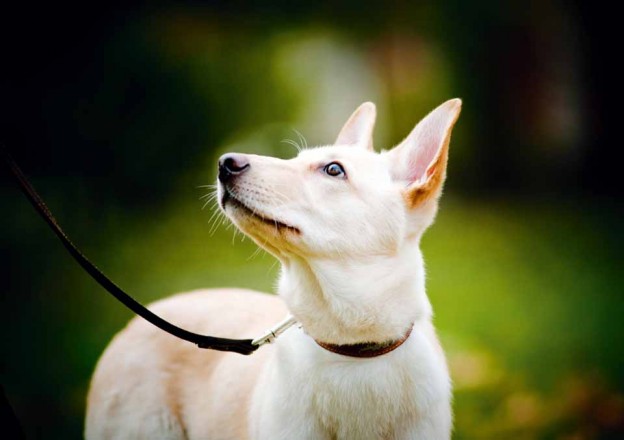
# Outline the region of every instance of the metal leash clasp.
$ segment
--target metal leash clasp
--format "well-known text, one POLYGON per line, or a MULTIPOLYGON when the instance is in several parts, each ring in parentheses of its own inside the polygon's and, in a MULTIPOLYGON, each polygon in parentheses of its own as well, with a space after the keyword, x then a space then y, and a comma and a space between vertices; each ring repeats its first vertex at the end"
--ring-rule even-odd
POLYGON ((288 315, 287 318, 277 324, 273 327, 269 329, 261 336, 257 338, 252 341, 252 345, 261 346, 267 343, 272 343, 280 335, 297 323, 296 319, 292 315, 288 315))

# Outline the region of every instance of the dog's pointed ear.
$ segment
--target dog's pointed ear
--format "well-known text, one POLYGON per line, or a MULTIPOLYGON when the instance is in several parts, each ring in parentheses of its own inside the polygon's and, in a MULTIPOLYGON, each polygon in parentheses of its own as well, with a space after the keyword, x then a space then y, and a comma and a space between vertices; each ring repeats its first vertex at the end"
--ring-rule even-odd
POLYGON ((361 146, 373 151, 373 141, 372 137, 376 118, 376 106, 371 102, 365 102, 359 106, 342 128, 335 142, 335 145, 354 145, 361 146))
POLYGON ((426 116, 400 144, 388 153, 393 176, 396 180, 403 181, 407 184, 404 195, 408 207, 413 208, 428 200, 437 198, 440 194, 445 177, 451 131, 460 114, 462 103, 460 99, 451 99, 438 107, 426 116))

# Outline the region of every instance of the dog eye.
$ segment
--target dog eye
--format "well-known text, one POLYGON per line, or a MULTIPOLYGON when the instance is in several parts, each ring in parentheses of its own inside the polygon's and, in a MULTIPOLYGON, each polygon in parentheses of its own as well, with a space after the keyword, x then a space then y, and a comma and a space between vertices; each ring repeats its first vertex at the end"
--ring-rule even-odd
POLYGON ((332 162, 325 166, 323 170, 326 174, 332 177, 344 177, 345 175, 345 171, 341 164, 340 164, 336 162, 332 162))

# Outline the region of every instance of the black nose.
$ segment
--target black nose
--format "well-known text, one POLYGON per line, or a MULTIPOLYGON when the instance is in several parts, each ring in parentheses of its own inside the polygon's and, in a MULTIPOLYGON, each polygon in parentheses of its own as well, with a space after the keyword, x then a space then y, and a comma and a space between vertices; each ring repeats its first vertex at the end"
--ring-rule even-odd
POLYGON ((220 182, 224 183, 231 179, 234 176, 242 174, 250 168, 250 164, 246 155, 234 153, 229 153, 220 157, 218 163, 219 171, 218 178, 220 182))

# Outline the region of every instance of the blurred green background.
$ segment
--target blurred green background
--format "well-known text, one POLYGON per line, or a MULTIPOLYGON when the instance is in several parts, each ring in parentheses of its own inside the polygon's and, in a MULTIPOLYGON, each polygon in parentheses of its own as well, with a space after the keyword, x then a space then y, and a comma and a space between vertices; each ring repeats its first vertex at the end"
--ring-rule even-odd
MULTIPOLYGON (((298 129, 311 145, 330 143, 355 106, 368 99, 377 103, 379 116, 375 144, 386 149, 401 140, 421 117, 447 98, 462 97, 465 105, 452 141, 448 180, 439 218, 422 242, 428 271, 428 291, 455 382, 455 439, 612 439, 624 437, 624 307, 622 281, 622 189, 616 116, 621 109, 613 97, 621 82, 621 67, 612 66, 616 14, 597 3, 444 1, 429 5, 416 2, 244 2, 110 3, 65 7, 50 3, 13 5, 2 13, 1 136, 76 243, 115 281, 145 303, 183 290, 234 285, 272 292, 278 267, 273 260, 224 225, 211 229, 212 205, 203 208, 204 185, 214 183, 216 157, 231 150, 290 157, 296 152, 281 140, 297 138, 298 129)), ((3 171, 1 178, 2 325, 0 377, 7 396, 29 438, 79 438, 82 434, 86 392, 91 371, 109 339, 132 317, 74 264, 3 171)))

